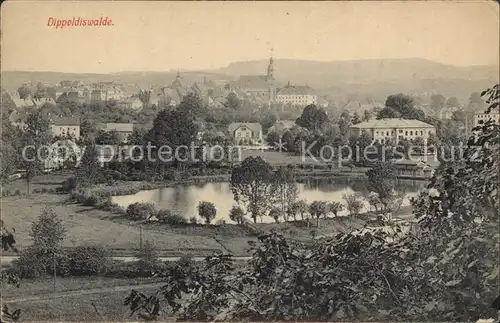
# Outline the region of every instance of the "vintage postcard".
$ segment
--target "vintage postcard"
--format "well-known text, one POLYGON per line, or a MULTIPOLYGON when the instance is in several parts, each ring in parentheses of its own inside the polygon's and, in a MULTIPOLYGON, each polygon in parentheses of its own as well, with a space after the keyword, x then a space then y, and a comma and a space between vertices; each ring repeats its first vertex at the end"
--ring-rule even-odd
POLYGON ((370 322, 448 321, 493 322, 499 319, 500 301, 499 169, 500 165, 499 2, 479 1, 289 1, 262 2, 108 1, 5 1, 1 7, 1 198, 1 322, 247 321, 370 322))

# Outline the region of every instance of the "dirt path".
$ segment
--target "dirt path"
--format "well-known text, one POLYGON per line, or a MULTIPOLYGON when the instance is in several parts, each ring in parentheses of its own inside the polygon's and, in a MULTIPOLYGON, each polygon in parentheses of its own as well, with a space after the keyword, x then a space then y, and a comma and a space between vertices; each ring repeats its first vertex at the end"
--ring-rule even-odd
POLYGON ((101 288, 96 288, 80 290, 63 291, 54 293, 49 293, 41 295, 37 295, 22 297, 14 297, 2 298, 1 303, 6 304, 26 302, 31 302, 44 301, 52 299, 68 297, 84 295, 93 294, 115 292, 128 291, 132 289, 139 289, 158 288, 166 283, 150 283, 148 284, 126 285, 109 287, 101 288))

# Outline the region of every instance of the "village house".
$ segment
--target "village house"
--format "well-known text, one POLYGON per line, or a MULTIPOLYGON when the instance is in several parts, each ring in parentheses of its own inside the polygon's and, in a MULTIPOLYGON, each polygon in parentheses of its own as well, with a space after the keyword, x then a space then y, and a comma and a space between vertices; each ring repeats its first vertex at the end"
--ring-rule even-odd
POLYGON ((142 101, 137 97, 131 97, 122 100, 118 102, 118 105, 122 106, 124 108, 134 110, 138 110, 142 109, 143 105, 142 101))
POLYGON ((98 131, 103 131, 108 132, 113 131, 117 132, 122 142, 127 142, 129 137, 133 132, 134 128, 134 124, 132 123, 99 123, 96 127, 98 131))
POLYGON ((293 86, 289 84, 279 91, 277 95, 277 101, 278 103, 295 105, 304 106, 317 103, 317 96, 315 92, 311 87, 307 86, 293 86))
POLYGON ((12 100, 16 109, 22 109, 35 107, 35 104, 31 98, 32 97, 24 99, 17 98, 13 98, 12 100))
POLYGON ((278 120, 275 124, 268 129, 268 133, 275 132, 279 134, 279 135, 283 135, 286 131, 292 128, 296 125, 295 120, 278 120))
POLYGON ((487 122, 488 121, 492 121, 496 124, 500 124, 500 114, 497 112, 491 112, 489 113, 475 113, 474 116, 474 127, 480 126, 482 124, 487 122))
POLYGON ((246 144, 253 145, 260 145, 263 141, 262 126, 258 123, 231 123, 228 128, 228 131, 233 140, 234 143, 239 144, 248 145, 246 144))
POLYGON ((418 120, 413 120, 394 118, 385 118, 387 119, 372 120, 353 125, 351 127, 351 134, 355 136, 360 136, 363 132, 368 133, 373 141, 377 141, 383 143, 389 140, 396 142, 404 138, 410 140, 421 137, 425 140, 436 133, 436 130, 434 126, 418 120))
POLYGON ((36 107, 36 108, 40 108, 44 106, 46 104, 54 106, 56 105, 56 102, 51 98, 41 98, 37 99, 33 99, 33 102, 36 107))
POLYGON ((49 119, 51 131, 54 137, 70 137, 76 140, 80 139, 80 119, 75 117, 58 117, 49 119))
POLYGON ((106 83, 102 83, 95 85, 93 85, 94 89, 90 92, 90 101, 95 103, 96 102, 105 102, 113 100, 118 101, 124 99, 126 96, 124 92, 119 85, 108 82, 104 82, 106 83))

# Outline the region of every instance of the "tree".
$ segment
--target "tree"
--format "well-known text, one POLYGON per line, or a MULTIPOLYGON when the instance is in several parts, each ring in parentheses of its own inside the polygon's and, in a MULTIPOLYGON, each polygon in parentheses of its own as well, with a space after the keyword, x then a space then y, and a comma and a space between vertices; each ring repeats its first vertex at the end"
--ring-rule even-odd
POLYGON ((368 110, 364 110, 364 113, 362 119, 363 122, 369 121, 372 117, 372 113, 368 110))
POLYGON ((338 216, 338 212, 342 211, 344 207, 340 202, 332 202, 328 204, 329 210, 329 211, 334 214, 335 218, 336 217, 338 216))
POLYGON ((255 223, 257 222, 257 217, 262 217, 273 203, 272 189, 273 181, 273 172, 271 166, 260 157, 248 157, 243 161, 239 167, 235 167, 232 171, 230 185, 236 202, 243 204, 255 223))
POLYGON ((88 143, 89 142, 95 140, 95 136, 97 131, 96 127, 95 122, 92 121, 86 118, 81 122, 80 127, 80 134, 83 140, 88 143))
POLYGON ((377 116, 377 119, 390 118, 394 118, 413 119, 422 121, 427 122, 425 114, 422 110, 415 108, 414 105, 413 98, 409 96, 402 93, 398 93, 387 97, 385 105, 385 108, 380 111, 377 116))
POLYGON ((144 107, 150 104, 151 92, 153 91, 149 90, 140 90, 138 97, 141 101, 144 107))
POLYGON ((204 107, 202 99, 195 93, 189 93, 185 96, 184 96, 177 108, 178 112, 184 113, 192 117, 198 117, 204 114, 206 111, 205 107, 204 107))
POLYGON ((119 145, 123 142, 122 141, 119 134, 116 130, 108 131, 106 131, 102 130, 98 132, 98 134, 95 139, 95 143, 98 145, 110 145, 115 146, 119 145))
POLYGON ((295 180, 295 176, 293 170, 289 168, 280 167, 274 175, 272 179, 272 196, 276 196, 276 201, 279 206, 280 211, 284 218, 285 222, 287 221, 288 210, 297 199, 298 195, 298 188, 295 180))
POLYGON ((57 269, 53 266, 64 259, 65 254, 62 243, 66 235, 66 231, 62 223, 62 221, 53 209, 46 207, 42 212, 38 219, 32 223, 31 227, 30 236, 32 239, 32 244, 22 252, 18 261, 15 265, 18 269, 22 276, 26 275, 35 276, 42 276, 57 269))
POLYGON ((279 208, 275 207, 274 207, 270 209, 268 216, 274 219, 276 223, 279 223, 281 218, 283 214, 281 210, 279 208))
POLYGON ((232 206, 231 210, 230 208, 229 217, 230 219, 238 224, 242 224, 244 221, 244 212, 241 207, 237 206, 232 206))
MULTIPOLYGON (((185 149, 177 149, 181 146, 190 147, 195 141, 198 130, 198 126, 195 122, 193 115, 184 109, 170 110, 164 109, 157 114, 153 122, 153 126, 146 136, 145 140, 150 142, 153 147, 157 147, 151 152, 151 156, 155 161, 155 172, 163 176, 165 169, 165 163, 170 162, 174 162, 180 165, 184 160, 189 160, 190 152, 185 149), (165 154, 165 151, 159 152, 160 147, 170 147, 172 155, 165 154), (177 156, 174 155, 177 150, 177 156)), ((185 101, 186 109, 189 101, 185 101)))
POLYGON ((299 126, 315 132, 322 131, 323 127, 328 121, 328 117, 326 113, 323 108, 319 108, 312 104, 305 107, 300 117, 296 120, 296 124, 299 126))
POLYGON ((275 143, 279 143, 280 137, 280 136, 277 132, 273 131, 271 132, 269 132, 266 137, 266 142, 271 146, 275 145, 275 143))
POLYGON ((354 125, 358 124, 362 122, 361 118, 357 112, 355 112, 352 119, 352 124, 354 125))
POLYGON ((238 97, 234 92, 232 92, 228 94, 226 98, 227 102, 227 107, 234 110, 238 110, 239 109, 241 105, 241 101, 238 97))
POLYGON ((309 213, 314 217, 316 217, 316 226, 319 227, 319 219, 321 216, 325 217, 328 213, 328 203, 324 201, 315 201, 310 204, 309 209, 309 213))
POLYGON ((97 150, 97 148, 94 143, 89 144, 91 145, 86 146, 82 158, 80 162, 80 167, 76 169, 75 176, 77 185, 84 187, 93 185, 99 182, 100 176, 100 167, 99 156, 97 150))
POLYGON ((467 116, 465 112, 461 109, 453 112, 451 120, 456 121, 463 123, 465 123, 467 116))
POLYGON ((2 138, 0 144, 0 182, 3 190, 3 185, 9 182, 9 179, 16 169, 17 164, 16 151, 14 147, 8 142, 6 142, 2 138))
POLYGON ((351 125, 352 125, 350 116, 348 111, 344 110, 341 114, 339 118, 338 126, 339 126, 340 133, 344 134, 348 133, 351 125))
POLYGON ((378 195, 385 208, 388 204, 393 191, 395 188, 395 184, 397 171, 393 163, 389 162, 381 161, 382 162, 377 162, 375 166, 370 169, 367 173, 368 178, 367 189, 378 194, 378 195))
POLYGON ((38 82, 36 86, 35 93, 33 94, 33 98, 36 99, 40 99, 45 97, 46 93, 46 89, 44 84, 40 82, 38 82))
POLYGON ((264 133, 268 131, 268 129, 272 127, 276 123, 277 119, 277 117, 275 114, 271 113, 266 113, 261 120, 260 123, 262 127, 262 130, 264 133))
POLYGON ((394 118, 398 118, 402 115, 400 113, 393 108, 389 107, 385 107, 379 111, 377 115, 377 119, 394 118))
POLYGON ((449 97, 446 101, 445 107, 454 107, 458 108, 460 107, 460 103, 456 97, 449 97))
POLYGON ((139 260, 139 265, 143 274, 147 272, 147 273, 151 274, 151 270, 152 271, 154 266, 158 261, 158 255, 155 246, 153 242, 149 240, 146 240, 142 248, 138 254, 137 257, 139 260))
POLYGON ((430 99, 431 101, 430 106, 433 111, 434 111, 435 115, 438 115, 441 110, 445 107, 445 105, 447 102, 446 98, 443 95, 439 94, 433 94, 430 99))
POLYGON ((27 186, 27 194, 30 194, 30 185, 33 178, 44 171, 45 167, 45 161, 49 152, 47 148, 52 139, 48 121, 43 118, 38 110, 28 115, 28 116, 22 137, 22 145, 20 153, 21 157, 21 164, 25 171, 25 175, 27 186))
POLYGON ((291 207, 291 212, 295 221, 297 213, 298 214, 300 214, 301 218, 301 220, 305 220, 306 212, 308 211, 308 207, 307 203, 303 200, 299 200, 295 202, 294 202, 291 207))
POLYGON ((349 212, 350 215, 357 215, 362 210, 363 206, 362 200, 360 195, 356 193, 352 194, 344 194, 342 198, 343 198, 346 204, 346 208, 349 212))
POLYGON ((385 107, 391 108, 398 112, 402 115, 407 115, 414 109, 414 105, 413 98, 409 96, 402 93, 397 93, 399 94, 389 95, 387 98, 385 103, 385 107))
POLYGON ((19 87, 17 91, 18 91, 19 96, 21 99, 25 99, 29 98, 32 94, 31 92, 31 88, 27 85, 25 84, 20 87, 19 87))
POLYGON ((198 213, 201 218, 205 219, 206 224, 210 224, 211 221, 215 218, 216 214, 216 209, 214 204, 210 202, 204 201, 200 201, 198 205, 198 213))

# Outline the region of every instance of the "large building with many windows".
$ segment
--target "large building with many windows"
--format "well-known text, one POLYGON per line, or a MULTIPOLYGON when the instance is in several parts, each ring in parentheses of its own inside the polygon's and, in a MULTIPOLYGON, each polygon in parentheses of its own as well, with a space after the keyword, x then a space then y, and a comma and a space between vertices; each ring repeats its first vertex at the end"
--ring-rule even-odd
POLYGON ((307 86, 293 86, 289 84, 278 92, 276 101, 279 103, 306 106, 312 104, 317 104, 317 96, 315 92, 311 87, 307 86))
POLYGON ((359 136, 364 132, 368 133, 373 141, 377 141, 381 143, 388 142, 388 141, 397 142, 402 139, 412 140, 420 137, 425 140, 429 138, 429 136, 437 134, 434 126, 418 120, 413 120, 394 118, 386 118, 388 119, 372 120, 364 122, 351 126, 351 134, 355 136, 359 136))
POLYGON ((478 113, 474 114, 474 127, 480 126, 481 124, 485 123, 490 120, 499 125, 500 121, 500 114, 497 112, 492 112, 490 113, 478 113))

